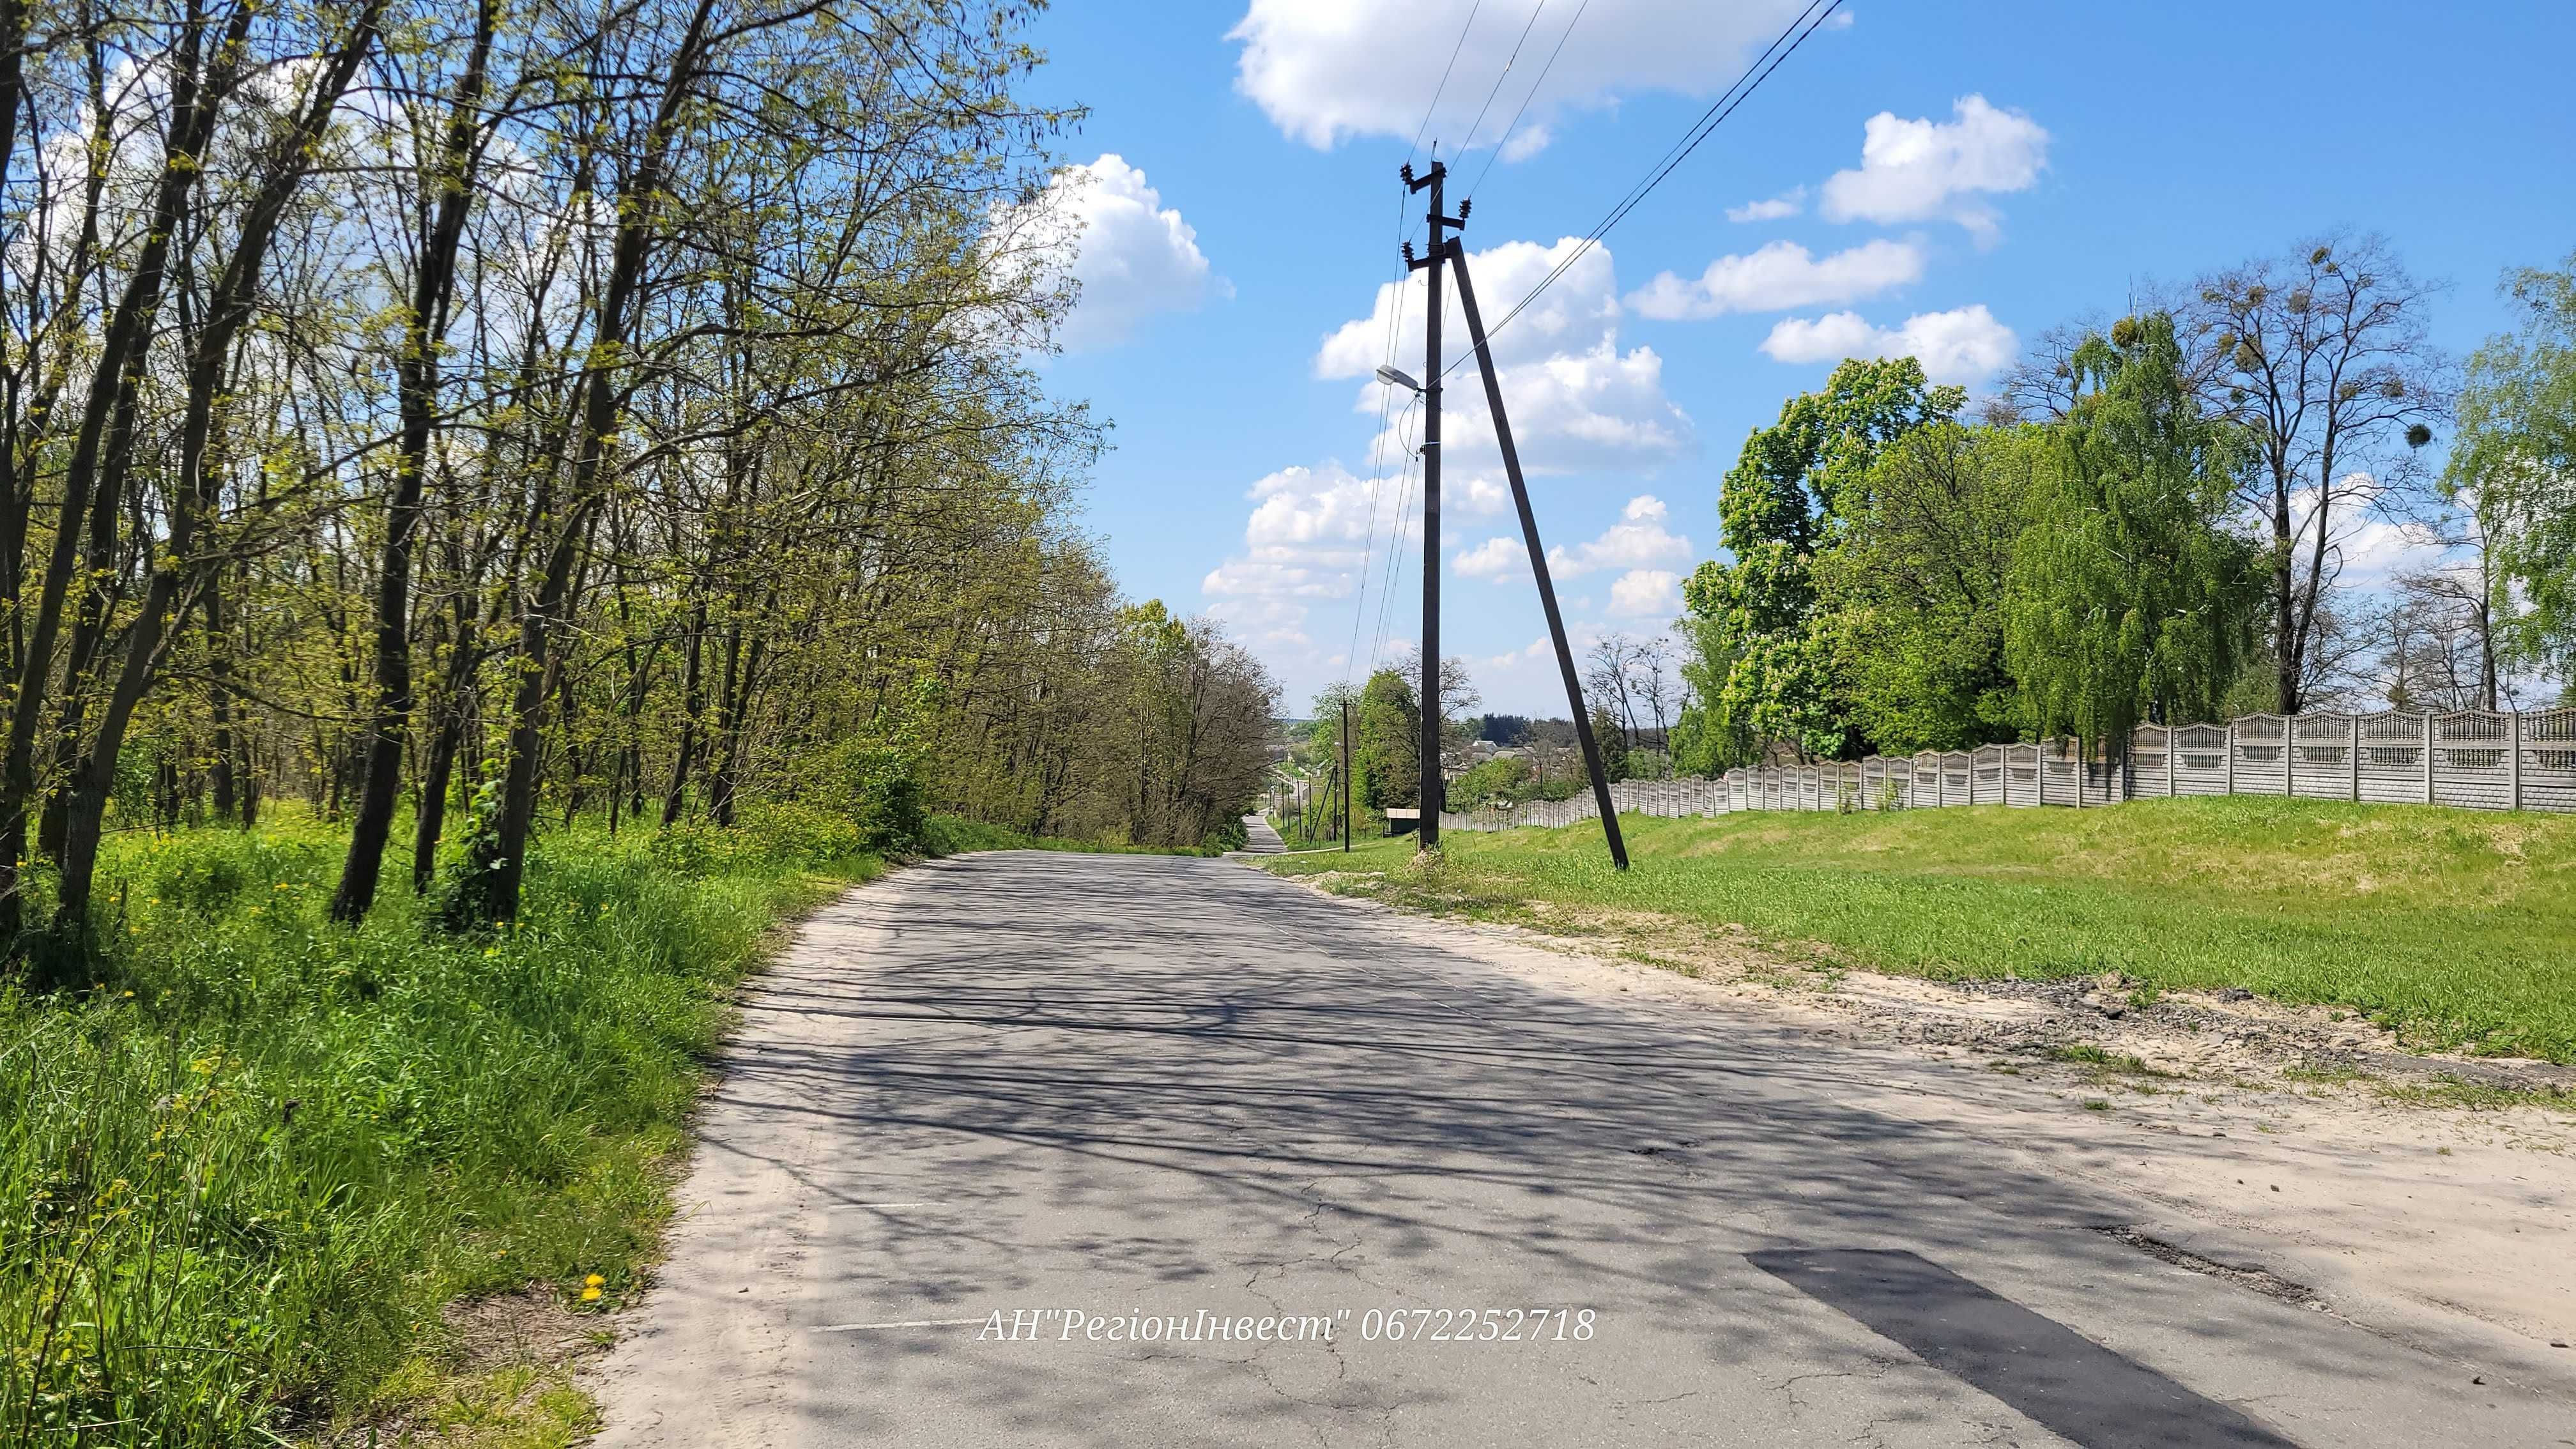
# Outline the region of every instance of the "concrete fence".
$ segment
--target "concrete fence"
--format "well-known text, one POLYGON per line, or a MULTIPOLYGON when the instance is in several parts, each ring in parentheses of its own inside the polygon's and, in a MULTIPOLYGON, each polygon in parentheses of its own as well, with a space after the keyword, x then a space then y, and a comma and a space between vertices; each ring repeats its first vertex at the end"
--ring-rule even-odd
MULTIPOLYGON (((2084 758, 2069 739, 1823 764, 1735 769, 1721 777, 1619 782, 1610 788, 1618 810, 1660 816, 1714 815, 1746 810, 1872 810, 1976 805, 2098 807, 2140 798, 2221 795, 2264 795, 2494 809, 2576 811, 2576 708, 2520 713, 2489 712, 2250 715, 2224 725, 2141 726, 2122 758, 2084 758)), ((1567 825, 1599 815, 1589 792, 1575 798, 1442 815, 1443 831, 1567 825)))

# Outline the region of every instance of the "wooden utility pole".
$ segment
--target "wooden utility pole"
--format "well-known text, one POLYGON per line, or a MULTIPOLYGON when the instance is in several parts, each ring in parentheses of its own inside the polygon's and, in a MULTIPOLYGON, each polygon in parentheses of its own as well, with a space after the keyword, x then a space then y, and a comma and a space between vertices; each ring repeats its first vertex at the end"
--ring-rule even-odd
POLYGON ((1407 162, 1402 175, 1410 191, 1429 190, 1427 211, 1428 251, 1423 259, 1408 259, 1409 267, 1428 270, 1424 400, 1422 581, 1423 585, 1419 742, 1418 849, 1427 851, 1438 847, 1439 817, 1445 785, 1441 767, 1440 614, 1441 525, 1442 262, 1448 246, 1443 229, 1463 226, 1464 220, 1443 215, 1446 166, 1435 159, 1424 176, 1414 177, 1407 162))
MULTIPOLYGON (((1446 260, 1456 268, 1461 305, 1479 365, 1502 456, 1567 695, 1569 707, 1615 867, 1623 872, 1629 864, 1615 807, 1581 687, 1505 409, 1498 374, 1475 298, 1462 243, 1453 240, 1445 244, 1446 260)), ((1435 250, 1431 259, 1435 264, 1443 259, 1442 250, 1435 250)), ((1435 312, 1438 294, 1436 280, 1433 289, 1435 312)))
POLYGON ((1352 827, 1351 804, 1350 712, 1348 699, 1340 701, 1341 729, 1340 798, 1341 842, 1345 853, 1350 852, 1352 827))

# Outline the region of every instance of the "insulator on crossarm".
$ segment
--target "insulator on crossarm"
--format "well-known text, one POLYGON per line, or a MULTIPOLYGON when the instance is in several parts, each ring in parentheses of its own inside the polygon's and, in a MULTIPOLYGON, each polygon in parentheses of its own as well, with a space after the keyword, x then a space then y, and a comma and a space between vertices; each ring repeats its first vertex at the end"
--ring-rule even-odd
POLYGON ((1400 176, 1404 183, 1409 186, 1414 181, 1414 172, 1409 161, 1400 165, 1400 176))
POLYGON ((1401 243, 1402 256, 1408 265, 1415 261, 1415 254, 1413 245, 1409 239, 1401 243))
POLYGON ((1469 217, 1472 207, 1472 196, 1461 201, 1459 213, 1459 219, 1461 223, 1465 222, 1469 217))

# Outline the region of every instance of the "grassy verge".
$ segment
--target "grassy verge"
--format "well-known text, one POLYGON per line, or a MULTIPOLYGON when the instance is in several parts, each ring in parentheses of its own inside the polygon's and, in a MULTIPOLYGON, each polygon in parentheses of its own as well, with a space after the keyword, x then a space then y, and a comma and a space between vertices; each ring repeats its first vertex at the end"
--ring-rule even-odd
MULTIPOLYGON (((351 933, 324 918, 343 848, 339 833, 310 826, 120 838, 101 866, 106 961, 96 990, 39 997, 0 983, 0 1444, 235 1444, 334 1439, 336 1425, 391 1423, 480 1444, 567 1444, 587 1427, 589 1403, 561 1379, 518 1363, 480 1372, 459 1358, 454 1304, 518 1302, 555 1334, 617 1304, 654 1248, 667 1206, 668 1168, 735 985, 782 922, 883 867, 844 825, 780 815, 741 829, 553 835, 532 859, 522 922, 488 938, 446 936, 395 878, 366 927, 351 933)), ((1042 844, 962 822, 936 821, 935 853, 1042 844)))
POLYGON ((2244 988, 2279 1000, 2354 1008, 2417 1044, 2576 1062, 2576 817, 2240 798, 2137 802, 2106 810, 1956 809, 1886 814, 1762 813, 1689 820, 1622 818, 1636 868, 1622 876, 1608 867, 1597 826, 1447 836, 1438 870, 1409 869, 1410 841, 1364 844, 1354 855, 1271 860, 1279 873, 1385 872, 1337 878, 1332 887, 1422 909, 1513 919, 1560 929, 1641 912, 1710 929, 1736 929, 1779 951, 1868 969, 1948 979, 2011 976, 2042 978, 2120 971, 2154 989, 2244 988))
POLYGON ((1119 842, 1031 836, 1006 827, 950 817, 933 817, 926 832, 930 855, 943 856, 990 850, 1038 850, 1086 853, 1172 855, 1212 857, 1238 845, 1240 841, 1222 841, 1196 847, 1143 845, 1119 842))

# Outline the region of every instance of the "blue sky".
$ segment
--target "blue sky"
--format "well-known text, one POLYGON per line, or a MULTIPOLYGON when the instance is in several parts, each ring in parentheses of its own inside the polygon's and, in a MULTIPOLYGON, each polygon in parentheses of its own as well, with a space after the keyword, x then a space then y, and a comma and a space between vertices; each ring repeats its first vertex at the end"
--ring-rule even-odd
MULTIPOLYGON (((1496 344, 1539 515, 1576 635, 1658 632, 1673 613, 1673 581, 1715 551, 1717 483, 1744 436, 1851 350, 1919 350, 1972 391, 2045 328, 2088 313, 2117 315, 2136 287, 2269 253, 2336 226, 2383 232, 2417 273, 2451 283, 2433 318, 2438 340, 2463 353, 2504 321, 2493 290, 2502 268, 2554 262, 2576 248, 2575 5, 1910 3, 1852 3, 1496 344)), ((1034 28, 1050 58, 1033 91, 1093 109, 1063 147, 1062 202, 1086 221, 1074 267, 1085 293, 1048 381, 1115 422, 1085 516, 1130 595, 1215 615, 1271 665, 1295 713, 1314 689, 1417 637, 1420 544, 1408 533, 1392 612, 1378 621, 1403 450, 1377 441, 1383 287, 1395 272, 1400 164, 1474 0, 1265 0, 1201 6, 1069 0, 1034 28)), ((1661 155, 1805 0, 1544 0, 1515 67, 1493 91, 1533 0, 1483 0, 1431 125, 1462 184, 1484 171, 1467 237, 1488 319, 1501 313, 1661 155), (1582 16, 1501 157, 1492 146, 1580 5, 1582 16), (1497 96, 1469 150, 1457 150, 1489 93, 1497 96)), ((1488 709, 1562 714, 1563 704, 1470 368, 1449 387, 1444 653, 1467 657, 1488 709)), ((2354 579, 2388 565, 2393 534, 2354 537, 2354 579)), ((1421 372, 1419 330, 1405 335, 1398 365, 1421 372)))

